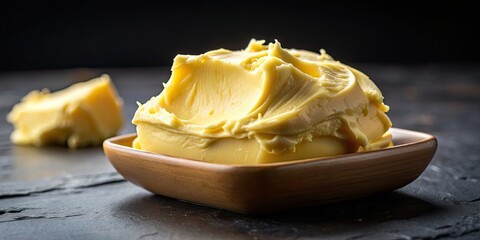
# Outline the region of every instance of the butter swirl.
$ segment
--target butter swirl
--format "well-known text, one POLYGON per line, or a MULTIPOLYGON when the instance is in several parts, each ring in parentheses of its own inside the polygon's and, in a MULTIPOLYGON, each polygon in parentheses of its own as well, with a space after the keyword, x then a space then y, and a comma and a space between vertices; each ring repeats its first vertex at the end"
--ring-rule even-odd
POLYGON ((264 46, 264 41, 252 40, 245 50, 233 51, 222 49, 211 51, 201 55, 178 55, 174 60, 171 78, 164 86, 163 92, 139 107, 133 119, 138 135, 133 147, 170 155, 214 162, 241 163, 257 163, 283 161, 309 157, 323 156, 375 149, 388 146, 392 139, 387 131, 392 125, 385 112, 389 109, 384 103, 382 94, 375 84, 363 73, 333 59, 322 49, 320 54, 307 51, 282 48, 278 41, 264 46), (238 154, 227 161, 222 160, 222 151, 232 151, 238 154))

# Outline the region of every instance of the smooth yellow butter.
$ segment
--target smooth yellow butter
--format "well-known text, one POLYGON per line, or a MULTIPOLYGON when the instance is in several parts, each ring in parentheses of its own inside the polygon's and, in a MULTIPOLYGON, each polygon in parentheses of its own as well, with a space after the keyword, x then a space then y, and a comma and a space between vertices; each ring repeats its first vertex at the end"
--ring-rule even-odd
POLYGON ((108 75, 102 75, 101 77, 85 82, 75 84, 67 88, 50 94, 48 90, 36 91, 32 91, 23 98, 21 102, 15 105, 12 110, 7 116, 7 120, 14 125, 14 130, 11 135, 11 140, 14 144, 41 146, 51 144, 65 144, 70 148, 74 148, 99 145, 107 138, 115 135, 122 125, 122 101, 119 97, 108 75))
POLYGON ((322 50, 320 54, 302 50, 283 49, 278 41, 267 46, 261 41, 252 40, 245 50, 233 51, 222 49, 211 51, 201 55, 178 55, 174 60, 171 77, 161 94, 153 98, 138 108, 132 122, 136 125, 138 137, 133 143, 134 148, 180 157, 218 163, 244 164, 265 163, 334 155, 382 148, 391 144, 391 136, 387 131, 392 125, 386 114, 388 107, 383 102, 383 97, 380 91, 366 75, 333 59, 322 50))

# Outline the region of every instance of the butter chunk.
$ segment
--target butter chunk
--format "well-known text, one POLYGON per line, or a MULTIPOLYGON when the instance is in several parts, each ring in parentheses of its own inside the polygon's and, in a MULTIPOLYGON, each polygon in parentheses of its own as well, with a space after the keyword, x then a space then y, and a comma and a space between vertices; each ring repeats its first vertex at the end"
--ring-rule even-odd
POLYGON ((133 148, 174 156, 215 163, 244 164, 270 163, 372 150, 389 146, 391 142, 391 136, 388 131, 392 124, 386 113, 390 108, 383 103, 383 97, 379 89, 366 75, 351 67, 334 60, 322 50, 319 54, 303 50, 284 49, 278 41, 265 46, 263 41, 252 40, 245 50, 233 51, 223 49, 215 50, 199 55, 177 55, 172 66, 172 74, 163 91, 138 108, 132 122, 137 126, 137 137, 133 144, 133 148))
POLYGON ((16 104, 7 116, 7 120, 14 125, 14 130, 11 135, 11 140, 14 144, 25 145, 42 146, 52 144, 66 145, 70 148, 75 148, 100 145, 106 138, 114 136, 121 127, 123 122, 122 115, 122 101, 119 97, 109 75, 103 75, 89 81, 74 84, 69 87, 59 91, 51 93, 47 90, 37 91, 32 91, 23 98, 20 103, 16 104))

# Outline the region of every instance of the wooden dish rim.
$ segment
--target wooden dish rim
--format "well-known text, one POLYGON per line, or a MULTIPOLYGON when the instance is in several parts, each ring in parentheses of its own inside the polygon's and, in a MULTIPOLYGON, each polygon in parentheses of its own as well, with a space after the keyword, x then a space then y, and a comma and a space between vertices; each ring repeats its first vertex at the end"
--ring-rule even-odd
POLYGON ((437 144, 437 139, 431 134, 404 129, 396 128, 391 128, 390 130, 395 137, 395 133, 399 133, 417 137, 421 139, 381 149, 366 152, 352 153, 326 157, 320 157, 272 163, 250 164, 227 164, 206 162, 190 159, 170 156, 137 149, 118 143, 118 142, 136 138, 136 133, 126 134, 113 137, 106 139, 103 143, 103 147, 114 151, 127 152, 137 155, 146 155, 143 157, 138 158, 147 158, 175 165, 182 165, 188 167, 193 167, 205 169, 220 170, 247 169, 259 169, 274 168, 299 165, 302 164, 317 163, 321 162, 324 164, 329 164, 336 163, 340 164, 345 162, 363 160, 376 157, 393 151, 393 152, 410 147, 414 145, 420 145, 434 141, 435 148, 437 144))

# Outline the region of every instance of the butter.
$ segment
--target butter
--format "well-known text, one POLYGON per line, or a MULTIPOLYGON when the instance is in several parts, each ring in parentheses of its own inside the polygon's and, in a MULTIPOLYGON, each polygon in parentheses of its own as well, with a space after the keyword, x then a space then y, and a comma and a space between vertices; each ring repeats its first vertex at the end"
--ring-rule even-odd
POLYGON ((20 103, 16 104, 7 116, 7 120, 14 125, 14 130, 11 135, 11 141, 16 144, 23 145, 27 145, 42 146, 50 144, 65 144, 70 148, 75 148, 100 145, 105 139, 114 135, 122 127, 122 101, 118 96, 115 88, 107 74, 100 77, 86 82, 77 83, 65 89, 52 93, 47 90, 37 91, 33 91, 26 95, 20 103))
POLYGON ((238 164, 268 163, 335 155, 383 148, 391 145, 391 136, 388 132, 391 122, 385 113, 390 108, 383 103, 383 97, 379 89, 366 75, 355 69, 334 60, 323 49, 320 54, 303 50, 283 49, 279 42, 271 43, 266 46, 263 41, 252 40, 245 50, 233 51, 222 49, 212 51, 199 55, 178 55, 174 60, 171 77, 160 94, 139 106, 132 121, 137 127, 137 137, 133 144, 133 148, 179 157, 217 163, 238 164))

